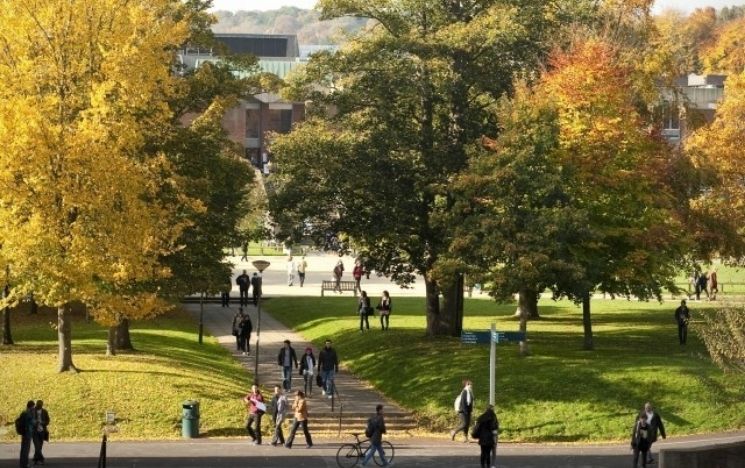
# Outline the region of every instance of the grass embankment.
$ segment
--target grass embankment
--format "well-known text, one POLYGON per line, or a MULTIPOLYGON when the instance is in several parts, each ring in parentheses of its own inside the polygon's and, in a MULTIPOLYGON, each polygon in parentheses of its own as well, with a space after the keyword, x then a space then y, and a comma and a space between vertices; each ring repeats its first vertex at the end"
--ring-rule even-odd
MULTIPOLYGON (((73 324, 73 361, 82 372, 57 374, 57 335, 51 324, 56 318, 52 312, 43 312, 36 316, 19 313, 12 314, 14 346, 0 346, 0 415, 12 422, 29 399, 43 399, 52 419, 50 430, 52 439, 85 440, 99 437, 105 411, 112 408, 116 413, 120 439, 170 439, 180 437, 181 401, 195 398, 201 402, 201 433, 211 436, 243 435, 243 406, 238 400, 244 395, 250 380, 247 374, 212 337, 206 336, 202 346, 197 343, 195 322, 185 312, 175 312, 150 321, 133 323, 130 330, 136 351, 109 357, 104 356, 106 330, 93 323, 86 323, 81 315, 76 315, 73 324)), ((16 437, 12 428, 0 441, 16 437)))
MULTIPOLYGON (((745 376, 725 374, 712 365, 702 344, 691 330, 687 347, 679 346, 673 313, 676 303, 644 303, 621 300, 593 300, 593 321, 596 351, 582 351, 581 310, 571 303, 545 300, 540 303, 541 320, 529 322, 528 331, 532 356, 521 359, 515 344, 500 344, 497 353, 497 405, 504 439, 514 441, 580 441, 627 440, 634 415, 645 401, 651 400, 659 409, 670 435, 710 432, 745 427, 745 376)), ((392 399, 424 416, 435 430, 444 430, 454 423, 453 401, 465 377, 474 380, 477 412, 484 410, 488 389, 488 346, 461 345, 457 338, 425 338, 424 300, 420 298, 395 298, 390 331, 381 332, 377 317, 371 317, 372 331, 363 334, 359 332, 355 300, 348 296, 344 298, 285 298, 268 300, 265 304, 273 316, 319 345, 328 337, 332 338, 344 364, 392 399)), ((496 321, 498 331, 517 330, 514 305, 497 305, 488 300, 466 299, 464 329, 488 330, 492 321, 496 321)), ((692 303, 692 311, 704 303, 692 303)))

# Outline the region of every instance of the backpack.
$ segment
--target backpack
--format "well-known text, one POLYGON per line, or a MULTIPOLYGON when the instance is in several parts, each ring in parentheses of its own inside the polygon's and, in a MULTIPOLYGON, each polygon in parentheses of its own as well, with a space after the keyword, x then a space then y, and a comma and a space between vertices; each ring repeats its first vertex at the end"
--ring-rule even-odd
POLYGON ((374 427, 373 420, 371 417, 369 420, 368 418, 367 426, 365 430, 365 436, 369 438, 371 438, 374 432, 374 427))
POLYGON ((460 412, 461 406, 461 395, 463 394, 459 394, 456 398, 454 402, 454 409, 456 412, 460 412))
POLYGON ((22 436, 26 434, 26 428, 25 419, 26 419, 24 414, 21 414, 15 421, 15 429, 17 434, 22 436))

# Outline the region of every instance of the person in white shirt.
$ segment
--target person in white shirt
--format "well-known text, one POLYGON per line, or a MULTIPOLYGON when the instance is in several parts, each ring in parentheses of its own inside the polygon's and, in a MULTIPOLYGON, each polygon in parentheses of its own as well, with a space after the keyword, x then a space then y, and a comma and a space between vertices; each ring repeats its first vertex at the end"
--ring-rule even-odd
POLYGON ((288 259, 287 264, 288 286, 293 286, 296 270, 296 264, 292 256, 289 256, 288 259))
POLYGON ((305 279, 307 264, 306 260, 304 255, 303 255, 297 265, 297 270, 299 279, 300 287, 303 287, 305 279))

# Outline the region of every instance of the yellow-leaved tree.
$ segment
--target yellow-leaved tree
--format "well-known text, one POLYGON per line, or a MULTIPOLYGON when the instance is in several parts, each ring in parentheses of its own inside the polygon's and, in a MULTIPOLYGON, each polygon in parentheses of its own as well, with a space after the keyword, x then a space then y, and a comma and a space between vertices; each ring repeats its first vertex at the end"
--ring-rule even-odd
POLYGON ((159 201, 158 192, 172 179, 172 170, 164 156, 144 150, 147 132, 172 118, 166 100, 174 91, 173 52, 189 34, 189 19, 179 0, 6 0, 0 3, 0 162, 0 258, 11 269, 12 289, 4 304, 13 304, 31 292, 39 303, 58 309, 59 371, 73 370, 69 306, 73 301, 95 306, 102 319, 123 303, 114 296, 134 284, 151 281, 170 273, 157 262, 157 258, 171 251, 183 226, 173 220, 172 209, 159 201))

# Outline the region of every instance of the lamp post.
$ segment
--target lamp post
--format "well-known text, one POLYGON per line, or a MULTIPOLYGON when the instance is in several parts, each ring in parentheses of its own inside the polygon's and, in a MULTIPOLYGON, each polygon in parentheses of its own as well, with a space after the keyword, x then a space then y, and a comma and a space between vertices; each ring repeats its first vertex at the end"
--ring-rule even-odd
MULTIPOLYGON (((258 288, 257 311, 257 324, 256 341, 254 378, 255 384, 259 385, 259 376, 258 369, 260 345, 261 317, 261 304, 263 281, 263 277, 260 276, 258 283, 259 289, 258 288)), ((269 267, 270 262, 263 260, 257 260, 252 262, 253 266, 262 274, 265 269, 269 267)), ((256 288, 255 284, 253 288, 256 288)))

